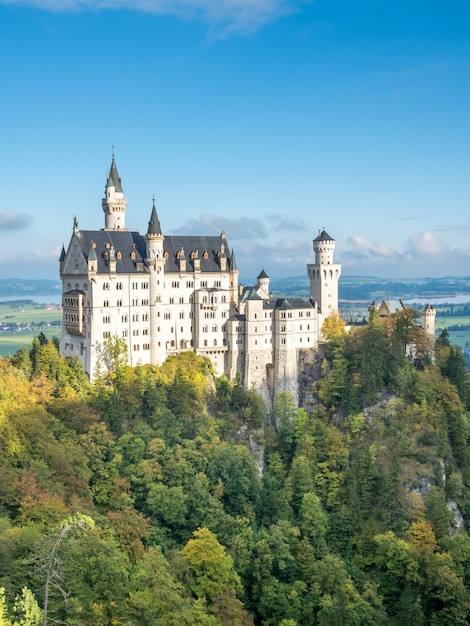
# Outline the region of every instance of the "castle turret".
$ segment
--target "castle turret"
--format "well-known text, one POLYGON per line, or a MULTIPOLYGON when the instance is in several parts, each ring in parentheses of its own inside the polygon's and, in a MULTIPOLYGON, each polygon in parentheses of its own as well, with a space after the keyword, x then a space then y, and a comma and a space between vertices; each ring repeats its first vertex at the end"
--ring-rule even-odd
POLYGON ((239 272, 238 270, 234 252, 232 247, 232 249, 229 260, 230 282, 230 302, 232 306, 237 306, 239 299, 239 293, 238 278, 239 272))
POLYGON ((151 351, 150 360, 152 364, 157 365, 162 363, 165 357, 165 345, 164 341, 160 335, 160 328, 162 307, 162 303, 164 288, 164 270, 165 262, 163 244, 164 246, 164 237, 158 217, 154 198, 147 232, 144 237, 146 244, 146 256, 145 263, 149 270, 149 293, 150 315, 150 341, 151 351))
POLYGON ((93 241, 90 246, 90 250, 89 251, 87 265, 88 263, 88 278, 91 280, 95 278, 97 273, 98 265, 97 257, 96 252, 96 245, 93 241))
POLYGON ((260 298, 265 299, 269 299, 269 284, 270 280, 267 274, 264 269, 260 273, 257 278, 257 292, 260 298))
POLYGON ((310 281, 310 297, 317 303, 319 314, 319 325, 320 329, 325 318, 334 312, 338 312, 338 283, 341 272, 341 264, 335 264, 333 258, 335 247, 335 240, 323 229, 313 241, 313 248, 315 256, 315 264, 307 264, 307 270, 310 281))
POLYGON ((105 214, 105 230, 126 230, 125 225, 125 215, 127 206, 127 202, 124 196, 121 180, 119 176, 113 153, 111 167, 109 171, 105 188, 105 196, 102 201, 102 207, 105 214))
POLYGON ((436 310, 433 306, 427 303, 421 312, 422 320, 422 327, 427 338, 430 342, 434 343, 435 339, 435 330, 436 310))

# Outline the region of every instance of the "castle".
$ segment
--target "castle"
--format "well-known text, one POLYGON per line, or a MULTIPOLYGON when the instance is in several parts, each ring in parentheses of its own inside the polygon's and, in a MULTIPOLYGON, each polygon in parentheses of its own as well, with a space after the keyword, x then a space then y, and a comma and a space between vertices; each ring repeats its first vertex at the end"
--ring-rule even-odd
POLYGON ((270 295, 268 274, 262 269, 254 287, 239 286, 237 263, 224 232, 217 236, 175 236, 163 234, 154 200, 146 233, 142 235, 125 227, 127 203, 113 154, 102 201, 104 228, 100 230, 81 230, 75 217, 70 244, 60 255, 60 276, 63 288, 63 319, 60 352, 65 357, 78 357, 91 379, 97 374, 106 338, 117 337, 126 341, 129 365, 161 364, 168 355, 190 350, 210 359, 217 374, 233 378, 240 372, 245 388, 256 388, 269 403, 281 390, 290 391, 297 400, 299 395, 299 360, 302 353, 316 347, 324 319, 338 308, 338 282, 342 267, 333 261, 335 242, 323 229, 313 241, 314 262, 306 266, 310 282, 310 298, 275 298, 270 295))

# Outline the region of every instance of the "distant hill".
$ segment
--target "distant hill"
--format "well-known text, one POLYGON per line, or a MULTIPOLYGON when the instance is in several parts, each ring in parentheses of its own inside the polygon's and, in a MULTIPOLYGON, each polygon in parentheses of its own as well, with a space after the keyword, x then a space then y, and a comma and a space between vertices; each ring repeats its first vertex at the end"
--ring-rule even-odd
POLYGON ((0 279, 0 299, 3 298, 37 296, 57 295, 61 293, 62 287, 60 280, 42 279, 30 279, 8 278, 6 279, 0 279))
MULTIPOLYGON (((373 300, 386 299, 410 298, 416 296, 432 297, 451 296, 458 294, 470 294, 470 277, 448 277, 436 278, 402 279, 379 278, 368 276, 342 276, 339 282, 339 299, 351 301, 365 301, 369 302, 373 300)), ((270 283, 271 289, 275 295, 291 297, 295 296, 304 297, 309 297, 309 281, 307 276, 296 276, 278 279, 272 278, 270 283)))

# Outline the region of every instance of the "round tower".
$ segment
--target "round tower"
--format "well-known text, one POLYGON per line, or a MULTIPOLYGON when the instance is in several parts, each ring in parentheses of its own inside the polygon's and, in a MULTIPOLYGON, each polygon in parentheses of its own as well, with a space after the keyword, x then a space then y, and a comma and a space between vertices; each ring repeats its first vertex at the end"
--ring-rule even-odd
POLYGON ((124 196, 121 180, 119 176, 113 153, 111 167, 109 171, 105 188, 105 195, 102 201, 102 206, 105 216, 105 230, 126 230, 125 225, 125 215, 127 206, 127 202, 124 196))
POLYGON ((160 331, 160 326, 162 318, 162 304, 164 289, 164 267, 165 263, 164 252, 164 237, 157 214, 154 197, 152 209, 147 232, 144 237, 146 244, 146 255, 145 264, 149 270, 149 303, 150 307, 149 311, 150 325, 150 360, 153 365, 159 365, 165 360, 165 344, 160 331))
POLYGON ((313 241, 313 248, 315 256, 315 264, 307 264, 307 270, 310 281, 310 297, 317 305, 319 313, 319 330, 320 330, 324 320, 330 314, 338 311, 338 283, 341 273, 341 265, 334 263, 335 240, 323 229, 313 241))
POLYGON ((426 336, 430 341, 435 342, 435 330, 436 310, 433 306, 427 303, 421 312, 422 320, 422 327, 426 336))
POLYGON ((267 274, 264 269, 260 273, 257 278, 257 286, 256 286, 259 297, 263 299, 269 299, 269 286, 270 280, 267 274))
POLYGON ((320 265, 329 265, 333 264, 333 256, 335 248, 335 240, 327 234, 325 230, 319 230, 318 235, 313 241, 313 248, 315 255, 315 264, 320 265))

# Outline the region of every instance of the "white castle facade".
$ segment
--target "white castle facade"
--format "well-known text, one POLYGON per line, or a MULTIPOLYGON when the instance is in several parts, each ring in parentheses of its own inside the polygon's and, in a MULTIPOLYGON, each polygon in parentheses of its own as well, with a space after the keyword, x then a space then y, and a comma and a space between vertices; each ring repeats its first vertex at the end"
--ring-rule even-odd
POLYGON ((338 309, 338 282, 342 267, 333 261, 335 242, 323 229, 313 241, 314 261, 306 266, 310 284, 310 298, 274 298, 270 293, 268 275, 262 270, 254 287, 241 287, 234 253, 230 249, 224 231, 218 236, 172 236, 163 234, 154 201, 146 234, 129 230, 126 226, 127 203, 113 155, 103 198, 104 228, 99 230, 81 230, 76 219, 68 249, 63 248, 60 260, 60 276, 63 287, 63 320, 60 352, 64 357, 78 357, 92 380, 98 369, 103 346, 107 338, 118 337, 126 342, 129 365, 161 364, 169 355, 189 350, 209 358, 218 374, 233 379, 239 371, 246 388, 255 388, 269 401, 284 389, 299 398, 299 365, 301 354, 317 346, 323 320, 338 309))

